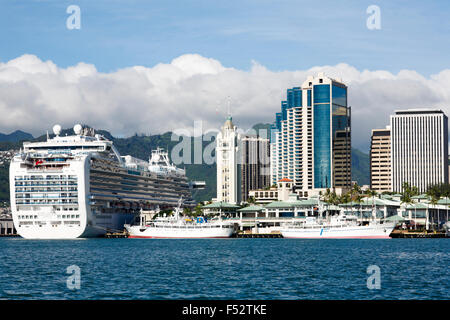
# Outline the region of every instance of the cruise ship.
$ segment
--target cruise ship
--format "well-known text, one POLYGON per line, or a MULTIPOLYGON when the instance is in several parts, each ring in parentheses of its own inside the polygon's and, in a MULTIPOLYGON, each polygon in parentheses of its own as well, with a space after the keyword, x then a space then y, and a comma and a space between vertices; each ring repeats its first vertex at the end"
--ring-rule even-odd
POLYGON ((61 136, 61 126, 55 125, 53 129, 54 137, 42 142, 24 142, 23 149, 12 158, 10 168, 10 196, 13 221, 18 234, 24 238, 35 239, 69 239, 101 236, 108 232, 124 231, 124 224, 133 222, 141 210, 151 210, 157 207, 163 208, 174 208, 181 196, 185 197, 187 206, 192 207, 196 204, 192 199, 189 183, 183 170, 170 163, 167 152, 159 148, 153 151, 148 162, 129 156, 121 156, 111 141, 97 133, 91 128, 84 128, 80 125, 74 125, 74 135, 61 136))

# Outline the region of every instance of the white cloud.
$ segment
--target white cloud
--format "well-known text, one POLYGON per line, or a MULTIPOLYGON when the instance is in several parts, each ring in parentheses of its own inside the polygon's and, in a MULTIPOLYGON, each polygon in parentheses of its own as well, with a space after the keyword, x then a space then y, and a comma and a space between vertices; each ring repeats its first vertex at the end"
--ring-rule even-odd
POLYGON ((254 61, 249 72, 225 67, 219 61, 194 54, 186 54, 175 59, 169 64, 159 64, 151 68, 136 66, 109 73, 99 73, 93 65, 82 63, 62 69, 50 61, 43 61, 32 55, 24 55, 8 62, 0 64, 0 132, 9 132, 20 129, 36 134, 41 134, 57 123, 69 128, 77 122, 108 130, 117 135, 130 135, 134 133, 160 133, 182 127, 192 127, 195 120, 204 120, 203 128, 217 128, 223 124, 227 111, 227 96, 231 96, 231 110, 237 126, 247 127, 259 122, 273 122, 275 112, 280 111, 280 101, 286 98, 286 89, 295 86, 300 86, 308 75, 322 71, 332 77, 341 78, 349 87, 349 103, 352 107, 353 135, 353 145, 365 149, 370 141, 370 129, 383 127, 388 124, 390 114, 397 108, 440 107, 448 114, 450 103, 450 70, 444 70, 427 78, 412 70, 403 70, 396 74, 381 70, 375 71, 364 70, 360 71, 350 65, 322 66, 304 70, 273 72, 254 61))

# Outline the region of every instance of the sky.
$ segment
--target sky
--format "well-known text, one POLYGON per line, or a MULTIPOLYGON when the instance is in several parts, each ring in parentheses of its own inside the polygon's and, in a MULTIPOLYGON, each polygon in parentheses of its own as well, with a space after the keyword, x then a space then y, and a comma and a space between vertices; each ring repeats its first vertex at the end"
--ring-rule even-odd
POLYGON ((279 1, 258 0, 198 1, 91 0, 87 1, 41 0, 0 0, 0 34, 2 41, 0 58, 0 132, 5 133, 20 129, 38 136, 58 123, 69 128, 79 122, 108 130, 119 137, 136 133, 160 133, 181 128, 191 128, 195 121, 203 120, 203 128, 217 128, 224 122, 229 97, 234 121, 239 126, 248 127, 256 123, 273 121, 288 88, 301 85, 308 75, 323 71, 327 75, 340 78, 349 86, 349 103, 352 107, 353 146, 366 152, 370 143, 370 129, 386 126, 394 109, 434 107, 450 112, 450 40, 450 1, 279 1), (371 30, 367 26, 367 7, 377 5, 380 9, 380 29, 371 30), (71 5, 79 5, 81 29, 68 29, 66 23, 71 14, 65 11, 71 5))

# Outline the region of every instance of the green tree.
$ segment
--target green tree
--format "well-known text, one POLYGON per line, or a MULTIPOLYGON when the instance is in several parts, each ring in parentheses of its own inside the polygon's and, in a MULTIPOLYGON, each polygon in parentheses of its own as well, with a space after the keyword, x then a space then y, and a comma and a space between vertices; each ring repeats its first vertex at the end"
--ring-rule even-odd
POLYGON ((347 203, 351 201, 351 196, 349 192, 346 193, 341 195, 338 199, 338 203, 347 203))
POLYGON ((375 197, 377 196, 377 192, 375 190, 368 188, 370 189, 367 189, 365 193, 366 193, 367 196, 372 198, 372 218, 376 218, 377 206, 376 208, 375 197))
POLYGON ((186 216, 191 216, 192 212, 193 211, 189 208, 185 207, 183 210, 183 215, 186 216))
MULTIPOLYGON (((361 224, 362 222, 362 218, 363 218, 362 214, 361 201, 362 203, 361 187, 357 184, 359 183, 355 183, 352 187, 350 193, 351 191, 351 198, 352 202, 358 203, 360 208, 360 212, 361 224)), ((353 203, 352 205, 352 212, 353 210, 353 203)))
MULTIPOLYGON (((437 205, 439 198, 437 195, 431 192, 430 194, 426 193, 431 197, 429 204, 430 204, 434 207, 437 205)), ((432 217, 431 226, 432 224, 432 228, 434 231, 434 214, 432 217)), ((429 211, 429 205, 428 206, 428 213, 429 211)), ((437 210, 439 210, 438 208, 437 210)))
POLYGON ((256 202, 254 197, 253 196, 249 196, 251 197, 248 197, 247 202, 250 204, 255 204, 256 202))
MULTIPOLYGON (((328 204, 330 203, 331 193, 330 189, 328 188, 327 188, 325 193, 322 198, 324 202, 326 202, 328 204)), ((321 191, 320 194, 321 196, 321 191)))
MULTIPOLYGON (((414 200, 412 198, 413 196, 418 195, 418 191, 417 187, 411 186, 408 182, 404 182, 402 185, 402 190, 401 203, 406 205, 406 206, 414 204, 414 200)), ((416 211, 416 207, 415 210, 415 216, 414 220, 415 224, 415 229, 417 228, 416 225, 416 220, 417 216, 416 211)))
MULTIPOLYGON (((426 193, 427 195, 430 199, 428 206, 428 213, 429 211, 429 204, 431 204, 434 208, 435 209, 439 210, 436 206, 440 198, 441 194, 441 190, 438 185, 434 185, 429 187, 426 193)), ((432 228, 434 231, 434 213, 432 216, 431 226, 432 224, 432 228)))
POLYGON ((202 208, 202 204, 200 203, 198 203, 196 207, 195 206, 194 211, 190 214, 194 217, 202 216, 203 214, 202 208))
POLYGON ((450 197, 450 184, 446 183, 439 183, 441 184, 430 185, 427 189, 427 194, 429 195, 433 194, 439 197, 439 198, 444 197, 450 197))
MULTIPOLYGON (((331 204, 332 193, 329 188, 327 188, 324 195, 321 197, 323 201, 327 204, 326 207, 326 219, 328 219, 328 205, 331 204)), ((321 195, 322 195, 321 191, 320 194, 321 195)), ((320 201, 320 198, 319 199, 320 201)))

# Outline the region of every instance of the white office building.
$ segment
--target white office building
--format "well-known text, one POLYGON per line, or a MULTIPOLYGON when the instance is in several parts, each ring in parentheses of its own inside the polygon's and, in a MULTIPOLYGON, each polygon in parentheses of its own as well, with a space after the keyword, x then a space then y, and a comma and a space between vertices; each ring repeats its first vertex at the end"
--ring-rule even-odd
POLYGON ((398 110, 390 117, 391 135, 391 171, 392 175, 391 179, 391 183, 393 191, 398 192, 402 191, 402 184, 406 182, 418 188, 420 192, 425 192, 430 185, 448 182, 448 119, 441 109, 408 109, 406 110, 398 110))

